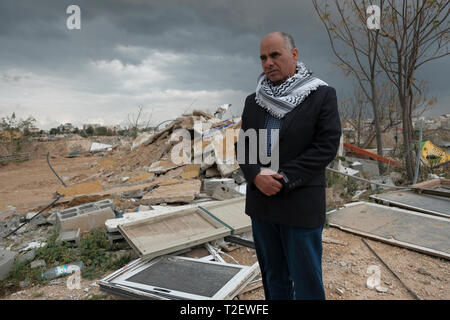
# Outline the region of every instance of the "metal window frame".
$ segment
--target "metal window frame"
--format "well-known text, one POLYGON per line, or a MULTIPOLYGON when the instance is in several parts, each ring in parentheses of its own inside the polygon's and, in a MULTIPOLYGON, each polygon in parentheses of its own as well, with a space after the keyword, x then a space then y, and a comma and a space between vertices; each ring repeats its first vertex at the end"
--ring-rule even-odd
POLYGON ((213 300, 230 300, 234 297, 250 282, 260 273, 259 266, 257 262, 251 266, 245 266, 234 264, 224 263, 199 259, 168 255, 164 255, 149 261, 138 259, 132 262, 103 279, 99 283, 102 289, 112 294, 118 290, 119 296, 129 296, 128 292, 137 298, 162 299, 213 300), (126 280, 136 274, 157 263, 164 258, 169 258, 177 260, 193 261, 204 264, 233 267, 239 270, 224 286, 211 297, 164 288, 128 281, 126 280))

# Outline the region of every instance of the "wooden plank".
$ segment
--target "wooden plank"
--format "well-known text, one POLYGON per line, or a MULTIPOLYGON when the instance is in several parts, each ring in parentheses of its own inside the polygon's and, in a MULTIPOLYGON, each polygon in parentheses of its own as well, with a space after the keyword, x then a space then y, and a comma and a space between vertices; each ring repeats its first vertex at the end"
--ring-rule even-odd
POLYGON ((441 196, 449 198, 450 196, 450 179, 431 179, 433 180, 426 181, 416 184, 412 185, 411 188, 416 192, 420 194, 427 194, 441 196))
POLYGON ((360 154, 364 155, 381 162, 397 167, 401 167, 401 164, 398 162, 376 154, 370 152, 352 145, 344 142, 344 147, 353 151, 360 154))
POLYGON ((346 231, 395 245, 425 253, 443 258, 450 259, 450 234, 448 231, 450 228, 450 219, 432 216, 427 214, 370 203, 361 202, 356 204, 339 209, 329 213, 329 225, 346 231))
POLYGON ((186 248, 218 239, 230 234, 230 230, 196 207, 195 209, 188 209, 160 216, 153 217, 117 226, 120 232, 128 242, 145 260, 153 258, 157 256, 174 252, 186 248))
POLYGON ((417 188, 433 188, 438 187, 442 185, 450 185, 450 179, 434 179, 430 180, 415 184, 410 187, 417 188))

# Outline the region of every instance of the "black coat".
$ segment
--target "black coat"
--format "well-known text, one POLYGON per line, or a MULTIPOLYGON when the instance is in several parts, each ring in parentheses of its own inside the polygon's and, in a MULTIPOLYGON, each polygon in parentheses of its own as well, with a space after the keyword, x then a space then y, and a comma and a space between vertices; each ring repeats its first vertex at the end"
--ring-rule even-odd
MULTIPOLYGON (((334 88, 326 86, 321 86, 313 92, 299 105, 284 117, 279 136, 279 173, 284 176, 282 181, 283 187, 279 193, 273 196, 266 196, 254 185, 253 180, 260 171, 262 165, 259 158, 257 164, 248 164, 248 153, 249 143, 246 139, 246 163, 239 163, 247 182, 245 211, 248 215, 272 222, 282 224, 305 228, 315 228, 324 224, 326 207, 325 194, 325 168, 334 158, 338 149, 341 132, 341 128, 337 105, 336 92, 334 88)), ((255 92, 246 98, 241 127, 244 131, 250 128, 257 129, 264 129, 265 112, 255 101, 255 92)))

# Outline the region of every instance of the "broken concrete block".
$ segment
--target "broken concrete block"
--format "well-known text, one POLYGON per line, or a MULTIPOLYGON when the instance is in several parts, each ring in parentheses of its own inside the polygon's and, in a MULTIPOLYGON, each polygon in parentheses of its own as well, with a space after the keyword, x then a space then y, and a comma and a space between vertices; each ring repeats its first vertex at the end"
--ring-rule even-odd
POLYGON ((30 224, 35 226, 39 226, 45 224, 47 224, 47 220, 46 218, 42 216, 42 214, 37 215, 37 212, 29 212, 26 217, 27 220, 30 220, 30 224))
POLYGON ((31 262, 30 267, 33 269, 37 268, 44 267, 46 266, 46 262, 44 260, 40 259, 41 260, 36 260, 31 262))
POLYGON ((65 231, 61 232, 57 239, 57 241, 66 242, 74 246, 78 246, 80 242, 80 229, 76 229, 78 230, 73 230, 65 231))
POLYGON ((146 211, 151 210, 151 207, 149 206, 144 205, 140 205, 138 208, 138 211, 146 211))
POLYGON ((168 160, 163 160, 159 161, 152 163, 153 164, 149 167, 148 172, 157 174, 161 174, 181 166, 182 165, 178 165, 168 160))
POLYGON ((245 183, 240 185, 239 185, 235 187, 235 190, 241 194, 241 195, 245 195, 246 194, 247 184, 245 183))
POLYGON ((57 212, 53 212, 48 218, 47 216, 47 223, 54 225, 56 224, 56 218, 57 212))
POLYGON ((85 204, 60 211, 57 214, 57 225, 59 230, 62 231, 75 230, 80 229, 81 232, 86 232, 98 228, 104 228, 104 222, 109 219, 115 218, 115 214, 113 210, 114 202, 108 199, 96 202, 85 204))
POLYGON ((7 250, 0 248, 0 280, 3 280, 8 274, 12 268, 13 264, 14 264, 14 260, 17 255, 17 253, 16 252, 7 250))
POLYGON ((164 186, 154 189, 149 192, 141 199, 140 204, 149 205, 164 203, 183 202, 188 203, 194 200, 196 195, 200 194, 201 181, 197 180, 188 180, 178 184, 164 186))
POLYGON ((223 177, 227 177, 231 175, 235 171, 239 169, 239 166, 236 160, 234 145, 237 139, 232 134, 230 135, 226 129, 221 136, 216 136, 212 141, 216 163, 217 168, 223 177))
POLYGON ((111 245, 112 245, 117 241, 124 239, 123 235, 119 232, 107 232, 106 236, 111 245))
POLYGON ((133 141, 131 148, 131 150, 133 150, 142 144, 143 144, 150 140, 154 135, 154 134, 149 133, 145 132, 141 134, 133 141))
MULTIPOLYGON (((370 181, 375 183, 379 183, 395 187, 395 185, 391 177, 389 176, 378 176, 370 179, 370 181)), ((383 189, 391 189, 387 186, 383 186, 374 184, 372 184, 370 185, 372 190, 383 189)))
POLYGON ((216 177, 220 176, 220 172, 216 169, 218 168, 209 168, 205 171, 205 175, 207 178, 216 177))
POLYGON ((213 191, 218 187, 224 187, 233 188, 233 190, 236 186, 234 179, 230 178, 212 178, 210 179, 203 179, 203 189, 202 189, 206 194, 211 195, 212 195, 213 191))
POLYGON ((227 187, 223 186, 217 186, 212 193, 211 197, 217 200, 225 200, 240 197, 242 197, 242 194, 232 188, 227 187))
POLYGON ((241 169, 239 167, 239 169, 235 171, 232 173, 232 177, 235 181, 239 185, 245 182, 246 182, 246 180, 241 169))

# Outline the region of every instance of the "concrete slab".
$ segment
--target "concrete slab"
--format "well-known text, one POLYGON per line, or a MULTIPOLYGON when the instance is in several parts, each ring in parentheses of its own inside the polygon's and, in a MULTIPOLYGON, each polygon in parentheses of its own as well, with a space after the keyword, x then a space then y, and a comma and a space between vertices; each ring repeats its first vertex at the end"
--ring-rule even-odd
POLYGON ((147 205, 151 205, 163 203, 168 203, 181 202, 188 203, 194 200, 196 195, 200 194, 201 180, 188 180, 179 184, 163 186, 152 190, 145 195, 144 195, 139 204, 147 205))
POLYGON ((17 252, 7 250, 0 248, 0 280, 3 280, 8 274, 12 268, 13 264, 14 264, 14 260, 17 255, 17 252))
POLYGON ((202 184, 203 184, 203 188, 202 189, 206 194, 211 195, 217 187, 222 187, 233 188, 233 190, 236 186, 235 181, 233 178, 219 178, 221 179, 216 178, 213 178, 209 179, 203 179, 202 184))
POLYGON ((369 238, 436 256, 443 258, 450 259, 450 234, 448 231, 450 227, 450 220, 447 218, 439 217, 413 211, 390 207, 368 202, 349 203, 343 208, 328 213, 328 219, 330 226, 338 228, 342 230, 362 235, 369 238))

